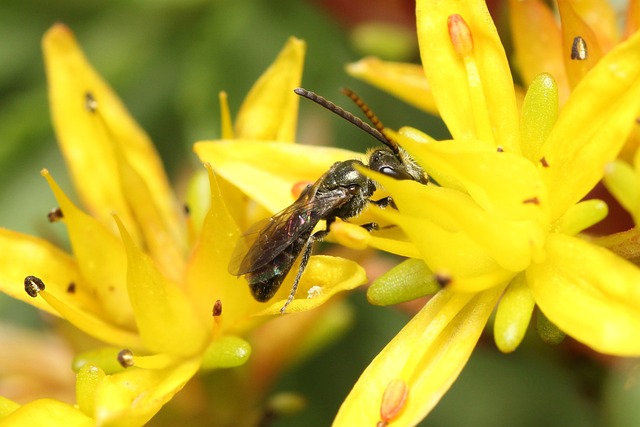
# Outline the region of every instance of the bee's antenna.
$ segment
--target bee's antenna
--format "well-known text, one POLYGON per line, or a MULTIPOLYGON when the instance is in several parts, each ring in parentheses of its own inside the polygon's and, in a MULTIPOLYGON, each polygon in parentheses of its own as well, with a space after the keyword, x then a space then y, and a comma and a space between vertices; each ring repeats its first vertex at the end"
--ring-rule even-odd
MULTIPOLYGON (((311 91, 301 88, 297 88, 293 91, 299 95, 304 97, 316 103, 346 120, 368 133, 386 145, 391 147, 394 152, 397 151, 397 145, 386 138, 386 136, 380 131, 384 128, 381 123, 373 113, 366 107, 367 111, 376 119, 376 122, 365 112, 376 128, 366 123, 356 116, 348 112, 342 108, 321 96, 311 91)), ((357 99, 361 99, 352 92, 350 91, 357 99)), ((364 106, 365 104, 361 100, 360 101, 364 106)))
POLYGON ((395 154, 399 156, 399 147, 397 143, 386 136, 383 131, 385 127, 378 117, 362 99, 362 98, 353 91, 347 88, 342 88, 341 92, 352 100, 360 109, 366 116, 375 127, 378 131, 378 132, 384 136, 385 140, 381 141, 390 148, 395 154))

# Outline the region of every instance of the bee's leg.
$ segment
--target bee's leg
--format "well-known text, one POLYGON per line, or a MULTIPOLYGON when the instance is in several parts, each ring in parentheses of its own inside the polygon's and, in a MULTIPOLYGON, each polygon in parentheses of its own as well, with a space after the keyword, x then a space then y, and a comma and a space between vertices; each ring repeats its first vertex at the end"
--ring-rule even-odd
POLYGON ((296 276, 294 280, 290 294, 286 302, 280 310, 281 313, 284 314, 288 305, 292 302, 296 293, 299 282, 303 273, 306 268, 312 252, 313 244, 316 240, 320 241, 324 239, 328 233, 329 226, 331 221, 327 220, 327 229, 318 231, 308 238, 303 249, 301 260, 296 276))
POLYGON ((370 203, 372 203, 381 208, 385 208, 389 206, 394 209, 398 209, 397 208, 392 198, 393 197, 385 197, 381 199, 376 201, 371 200, 370 203))

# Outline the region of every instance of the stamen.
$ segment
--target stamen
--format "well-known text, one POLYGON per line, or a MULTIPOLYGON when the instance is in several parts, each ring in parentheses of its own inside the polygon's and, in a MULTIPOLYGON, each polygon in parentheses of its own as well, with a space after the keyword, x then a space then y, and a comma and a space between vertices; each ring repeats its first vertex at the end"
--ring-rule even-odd
POLYGON ((443 287, 447 285, 452 282, 452 278, 449 274, 443 273, 436 273, 435 275, 435 279, 438 284, 443 287))
POLYGON ((134 356, 132 351, 128 349, 123 349, 118 353, 117 358, 118 361, 122 367, 127 368, 134 366, 134 356))
POLYGON ((49 222, 52 223, 56 222, 60 220, 64 217, 63 214, 62 210, 58 207, 53 209, 47 214, 47 215, 49 222))
POLYGON ((213 306, 212 313, 213 317, 217 317, 221 315, 222 313, 222 304, 221 300, 216 300, 216 301, 213 306))
POLYGON ((387 425, 389 421, 393 420, 397 417, 404 407, 408 393, 408 388, 406 383, 404 380, 397 378, 389 382, 383 394, 380 410, 381 421, 376 425, 387 425))
POLYGON ((39 292, 43 291, 45 289, 45 285, 41 279, 35 276, 27 276, 24 280, 24 285, 26 293, 30 296, 34 298, 38 296, 39 292))
POLYGON ((571 60, 586 60, 588 57, 588 53, 586 41, 580 36, 576 36, 573 40, 571 51, 571 60))
POLYGON ((463 57, 471 54, 473 50, 473 38, 470 29, 461 15, 457 14, 449 15, 447 23, 450 38, 455 49, 458 54, 463 57))
POLYGON ((549 167, 549 163, 547 161, 545 157, 543 157, 539 160, 541 164, 541 165, 546 168, 549 167))
POLYGON ((92 113, 96 112, 98 108, 98 104, 97 101, 94 96, 91 92, 86 92, 85 95, 85 107, 88 112, 92 113))

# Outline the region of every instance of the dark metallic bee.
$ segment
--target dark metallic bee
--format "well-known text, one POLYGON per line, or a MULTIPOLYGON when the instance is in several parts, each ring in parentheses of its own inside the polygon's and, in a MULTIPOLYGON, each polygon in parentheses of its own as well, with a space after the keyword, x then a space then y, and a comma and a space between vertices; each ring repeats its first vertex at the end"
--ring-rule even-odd
MULTIPOLYGON (((242 237, 233 255, 229 268, 231 274, 245 277, 256 300, 264 303, 272 298, 289 272, 298 257, 302 253, 301 261, 288 299, 281 309, 283 314, 294 297, 301 277, 311 256, 313 243, 326 237, 333 222, 338 218, 345 220, 360 214, 369 202, 384 207, 393 203, 389 197, 376 201, 370 200, 377 187, 375 182, 357 170, 355 166, 365 167, 397 179, 408 179, 428 184, 428 177, 422 168, 396 143, 384 136, 382 124, 357 95, 348 89, 343 90, 360 108, 374 125, 375 129, 350 113, 312 92, 299 88, 295 92, 321 105, 371 134, 386 146, 368 153, 368 166, 358 160, 347 160, 336 163, 312 185, 307 186, 294 203, 279 213, 252 226, 242 237), (325 228, 314 233, 314 229, 320 220, 326 220, 325 228)), ((369 231, 377 229, 377 223, 361 225, 369 231)))

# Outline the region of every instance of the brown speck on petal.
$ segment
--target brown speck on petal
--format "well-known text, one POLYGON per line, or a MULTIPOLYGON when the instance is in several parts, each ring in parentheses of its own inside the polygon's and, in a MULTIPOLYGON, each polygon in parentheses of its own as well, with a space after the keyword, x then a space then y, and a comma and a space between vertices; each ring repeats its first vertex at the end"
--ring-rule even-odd
POLYGON ((76 284, 74 282, 70 282, 67 288, 67 293, 74 294, 76 290, 76 284))
POLYGON ((543 157, 539 160, 541 164, 541 165, 546 168, 549 167, 549 163, 547 161, 545 157, 543 157))
POLYGON ((504 150, 502 146, 498 146, 497 148, 497 152, 501 153, 501 152, 505 151, 504 150))
POLYGON ((528 204, 528 203, 538 205, 540 204, 540 200, 536 197, 531 197, 533 198, 525 199, 523 202, 523 203, 528 204))

